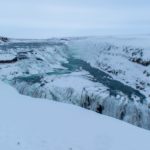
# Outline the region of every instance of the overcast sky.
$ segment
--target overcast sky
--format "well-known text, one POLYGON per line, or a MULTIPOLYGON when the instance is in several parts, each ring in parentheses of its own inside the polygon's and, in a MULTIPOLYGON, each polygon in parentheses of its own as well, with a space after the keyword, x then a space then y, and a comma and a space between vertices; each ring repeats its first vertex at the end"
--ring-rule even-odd
POLYGON ((150 0, 0 0, 0 35, 11 37, 20 38, 48 38, 57 36, 77 36, 95 35, 99 35, 130 34, 150 34, 150 0))

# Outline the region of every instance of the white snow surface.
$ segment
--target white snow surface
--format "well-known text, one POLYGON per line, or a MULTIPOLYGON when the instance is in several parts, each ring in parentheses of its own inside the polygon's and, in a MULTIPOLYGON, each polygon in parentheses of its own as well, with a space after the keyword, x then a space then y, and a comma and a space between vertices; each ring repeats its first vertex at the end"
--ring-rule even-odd
POLYGON ((12 54, 4 54, 0 53, 0 61, 6 61, 13 60, 16 56, 12 54))
POLYGON ((139 36, 120 36, 110 37, 112 36, 106 37, 101 36, 96 37, 92 37, 73 39, 68 44, 74 55, 75 56, 88 62, 93 66, 106 72, 111 75, 114 79, 118 80, 136 89, 137 89, 147 97, 147 98, 149 102, 150 92, 150 65, 146 66, 140 64, 135 62, 133 62, 129 59, 140 59, 143 61, 149 61, 150 63, 150 46, 149 42, 150 40, 150 36, 143 35, 139 36), (140 54, 141 51, 141 56, 140 54))
POLYGON ((150 149, 149 141, 150 137, 150 132, 109 117, 104 116, 79 107, 67 104, 58 103, 53 101, 44 100, 40 99, 36 99, 20 95, 12 88, 5 84, 0 81, 0 117, 1 121, 0 126, 0 149, 3 150, 142 150, 146 150, 150 149))

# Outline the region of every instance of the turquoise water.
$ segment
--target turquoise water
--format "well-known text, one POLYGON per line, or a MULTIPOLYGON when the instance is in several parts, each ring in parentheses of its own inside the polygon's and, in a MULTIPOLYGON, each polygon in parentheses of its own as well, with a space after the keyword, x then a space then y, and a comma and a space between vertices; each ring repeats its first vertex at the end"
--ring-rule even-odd
POLYGON ((128 96, 130 100, 133 100, 132 96, 133 94, 139 97, 140 97, 141 103, 143 103, 146 97, 137 90, 116 80, 114 80, 111 76, 104 72, 98 69, 93 67, 88 63, 87 62, 80 59, 76 59, 72 57, 71 52, 65 44, 61 42, 50 42, 46 41, 48 42, 34 42, 26 43, 22 42, 18 43, 11 43, 4 45, 0 45, 0 49, 3 50, 8 49, 6 50, 13 49, 23 48, 30 51, 40 47, 43 46, 51 46, 49 47, 56 46, 65 46, 66 50, 66 51, 68 54, 68 63, 64 63, 61 65, 67 69, 56 69, 50 72, 48 72, 44 74, 28 75, 15 78, 14 77, 14 82, 15 80, 24 81, 30 84, 40 83, 42 78, 46 75, 50 76, 53 75, 60 75, 69 74, 76 71, 81 69, 81 68, 89 73, 89 74, 93 77, 89 79, 93 81, 94 82, 99 82, 108 87, 111 95, 115 95, 116 96, 118 92, 121 92, 128 96))
POLYGON ((75 69, 79 69, 81 68, 86 71, 90 73, 89 74, 93 76, 93 81, 95 82, 99 82, 103 84, 104 85, 109 88, 110 92, 111 95, 115 95, 115 96, 117 95, 117 91, 119 91, 123 93, 128 96, 130 100, 133 100, 132 96, 133 94, 139 97, 140 97, 141 104, 142 103, 143 103, 146 97, 137 90, 129 86, 124 84, 119 81, 112 79, 112 77, 106 73, 98 69, 93 67, 88 63, 82 60, 73 58, 69 58, 68 61, 69 62, 62 65, 67 68, 68 68, 68 70, 74 71, 75 69))
POLYGON ((140 98, 140 102, 143 103, 146 97, 137 90, 129 86, 124 84, 119 81, 113 79, 111 76, 104 72, 98 69, 93 67, 88 63, 82 60, 73 58, 68 58, 68 63, 63 63, 62 66, 66 68, 64 69, 55 69, 55 70, 51 72, 47 72, 46 74, 41 74, 31 75, 24 77, 20 77, 14 78, 14 82, 16 80, 20 82, 22 82, 23 81, 28 83, 29 84, 41 83, 41 80, 44 76, 59 75, 69 74, 76 71, 81 70, 81 68, 86 71, 93 77, 88 80, 92 80, 93 82, 97 82, 101 83, 107 87, 109 88, 110 94, 111 95, 115 96, 119 93, 117 92, 121 92, 128 96, 129 99, 132 100, 133 100, 132 96, 133 94, 140 98))

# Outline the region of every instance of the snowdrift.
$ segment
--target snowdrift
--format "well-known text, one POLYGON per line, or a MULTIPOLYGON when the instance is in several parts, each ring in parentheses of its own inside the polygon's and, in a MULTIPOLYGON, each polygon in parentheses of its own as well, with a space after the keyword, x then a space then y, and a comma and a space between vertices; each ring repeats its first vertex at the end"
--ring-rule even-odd
POLYGON ((146 150, 150 148, 149 143, 150 136, 150 132, 109 117, 104 116, 81 108, 76 106, 69 105, 41 99, 36 99, 24 96, 19 95, 14 89, 1 82, 0 83, 0 117, 1 121, 0 126, 0 149, 5 150, 70 150, 142 150, 140 149, 146 150))

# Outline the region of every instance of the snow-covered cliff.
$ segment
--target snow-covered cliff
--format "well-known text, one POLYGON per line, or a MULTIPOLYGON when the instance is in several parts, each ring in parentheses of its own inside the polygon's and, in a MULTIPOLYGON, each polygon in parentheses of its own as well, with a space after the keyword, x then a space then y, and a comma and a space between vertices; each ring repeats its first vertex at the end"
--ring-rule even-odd
POLYGON ((16 90, 1 82, 0 83, 0 144, 0 149, 5 150, 35 150, 33 149, 40 150, 97 150, 101 149, 106 150, 134 150, 149 149, 150 132, 109 117, 105 116, 74 106, 66 104, 49 101, 47 100, 30 98, 30 97, 20 95, 15 91, 16 90))
POLYGON ((10 40, 9 43, 0 44, 0 56, 2 63, 0 63, 0 78, 6 82, 10 83, 13 86, 22 94, 29 95, 33 97, 51 99, 62 102, 74 104, 94 111, 120 119, 143 128, 150 129, 150 102, 149 98, 150 84, 149 71, 150 73, 149 56, 149 49, 150 47, 148 42, 150 38, 149 36, 143 36, 139 37, 98 37, 76 38, 55 39, 43 40, 10 40), (12 61, 12 55, 16 61, 12 61), (4 58, 8 58, 5 61, 4 58))

